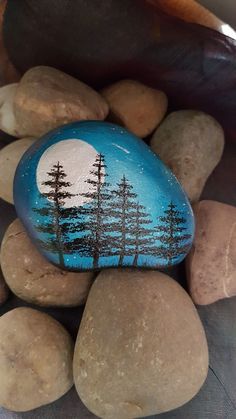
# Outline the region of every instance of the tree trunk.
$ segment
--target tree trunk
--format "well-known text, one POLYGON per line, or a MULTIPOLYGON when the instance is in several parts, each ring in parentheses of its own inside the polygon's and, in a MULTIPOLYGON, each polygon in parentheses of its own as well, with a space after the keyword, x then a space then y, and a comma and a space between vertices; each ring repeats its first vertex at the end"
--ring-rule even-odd
POLYGON ((93 262, 93 269, 98 269, 99 263, 99 255, 97 252, 95 255, 94 253, 93 262))
POLYGON ((133 266, 137 267, 135 266, 137 266, 139 254, 137 253, 136 252, 133 262, 133 266))
POLYGON ((65 268, 65 264, 64 257, 63 253, 61 249, 60 248, 58 252, 59 258, 59 262, 61 267, 64 268, 65 268))
POLYGON ((123 266, 124 254, 122 254, 124 253, 120 254, 118 265, 120 267, 122 267, 123 266))

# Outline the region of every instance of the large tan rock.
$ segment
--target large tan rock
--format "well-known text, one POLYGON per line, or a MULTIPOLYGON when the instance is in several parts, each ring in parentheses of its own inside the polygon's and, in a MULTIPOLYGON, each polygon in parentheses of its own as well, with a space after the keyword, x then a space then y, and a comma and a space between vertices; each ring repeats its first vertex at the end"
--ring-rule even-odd
POLYGON ((187 259, 187 275, 190 293, 194 302, 201 305, 210 304, 218 300, 236 295, 236 207, 213 201, 202 201, 194 206, 194 211, 196 219, 196 232, 193 246, 187 259))
POLYGON ((197 111, 185 110, 171 113, 156 131, 151 140, 151 148, 166 164, 174 173, 186 192, 191 202, 198 201, 207 180, 210 175, 220 160, 222 156, 224 145, 224 133, 221 127, 215 119, 205 113, 197 111))
POLYGON ((101 120, 105 119, 108 113, 108 106, 105 100, 101 95, 85 84, 74 78, 54 68, 43 66, 38 66, 27 71, 18 84, 10 85, 7 91, 0 89, 0 114, 0 128, 12 135, 23 137, 29 136, 38 137, 54 128, 67 123, 80 120, 101 120), (10 115, 12 120, 8 121, 10 115))
POLYGON ((23 226, 17 218, 8 228, 3 239, 1 249, 1 266, 4 277, 8 285, 12 292, 22 299, 28 302, 43 306, 76 306, 84 303, 90 288, 92 279, 94 275, 92 272, 76 273, 61 270, 44 259, 30 240, 23 226))
POLYGON ((1 378, 0 383, 0 405, 12 411, 27 411, 52 402, 58 399, 70 389, 73 385, 72 374, 72 366, 73 344, 72 340, 67 332, 56 320, 44 313, 28 308, 21 307, 13 310, 0 317, 0 374, 1 378))
POLYGON ((89 410, 101 418, 120 419, 143 417, 167 411, 178 407, 190 400, 200 389, 206 377, 208 369, 208 352, 205 334, 196 310, 190 298, 180 285, 166 275, 155 271, 108 270, 101 273, 93 285, 89 295, 76 343, 73 365, 75 385, 79 395, 89 410))
POLYGON ((168 104, 168 99, 164 92, 151 88, 143 84, 133 80, 122 80, 103 89, 102 93, 109 105, 111 113, 111 119, 116 122, 124 126, 134 134, 140 137, 145 137, 153 132, 165 116, 168 104))
POLYGON ((34 143, 35 139, 33 138, 22 138, 24 139, 17 140, 9 144, 0 150, 0 198, 10 203, 14 204, 13 197, 13 185, 15 173, 18 164, 23 155, 30 146, 34 143))

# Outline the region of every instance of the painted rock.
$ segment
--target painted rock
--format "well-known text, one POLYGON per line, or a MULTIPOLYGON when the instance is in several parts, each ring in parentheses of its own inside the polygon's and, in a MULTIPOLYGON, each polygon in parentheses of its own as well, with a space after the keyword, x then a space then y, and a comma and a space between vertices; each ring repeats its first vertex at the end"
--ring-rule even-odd
POLYGON ((92 121, 84 121, 69 124, 52 131, 37 141, 26 151, 17 168, 14 183, 14 201, 18 215, 31 237, 45 257, 53 263, 65 269, 82 271, 107 267, 130 266, 153 268, 169 266, 179 263, 187 254, 192 244, 194 225, 193 214, 188 200, 179 183, 170 171, 142 140, 120 127, 109 123, 92 121))

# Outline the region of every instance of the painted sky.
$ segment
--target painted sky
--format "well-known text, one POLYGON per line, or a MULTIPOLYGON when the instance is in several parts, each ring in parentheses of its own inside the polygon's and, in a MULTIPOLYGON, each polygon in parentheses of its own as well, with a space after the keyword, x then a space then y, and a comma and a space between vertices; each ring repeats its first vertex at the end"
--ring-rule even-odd
MULTIPOLYGON (((144 142, 120 127, 109 123, 88 121, 70 124, 52 131, 33 144, 23 157, 17 169, 14 185, 14 199, 18 215, 29 232, 30 236, 35 240, 39 234, 34 227, 37 222, 38 217, 32 208, 42 204, 45 198, 40 198, 36 177, 37 168, 41 157, 45 151, 55 143, 69 139, 79 139, 86 142, 95 148, 97 152, 104 154, 107 167, 106 171, 108 176, 107 180, 114 189, 124 174, 132 185, 140 203, 145 206, 153 221, 153 225, 157 225, 157 219, 167 208, 171 200, 187 219, 186 228, 186 233, 193 234, 194 224, 191 207, 182 189, 174 176, 144 142)), ((66 260, 69 268, 80 262, 73 256, 69 256, 66 260)), ((112 265, 117 263, 117 258, 107 261, 103 258, 104 265, 112 265)), ((58 263, 56 254, 50 254, 50 260, 54 263, 58 263)), ((140 256, 140 263, 146 263, 146 259, 140 256)), ((77 163, 78 179, 80 174, 80 167, 77 163)), ((87 257, 87 264, 88 268, 91 262, 87 257)), ((150 264, 154 263, 149 256, 150 264)), ((70 169, 75 171, 75 166, 70 169)), ((70 160, 76 161, 74 157, 70 160)), ((45 172, 45 181, 47 177, 45 172)), ((40 237, 44 237, 43 233, 40 237)), ((126 262, 129 264, 128 258, 126 262)))

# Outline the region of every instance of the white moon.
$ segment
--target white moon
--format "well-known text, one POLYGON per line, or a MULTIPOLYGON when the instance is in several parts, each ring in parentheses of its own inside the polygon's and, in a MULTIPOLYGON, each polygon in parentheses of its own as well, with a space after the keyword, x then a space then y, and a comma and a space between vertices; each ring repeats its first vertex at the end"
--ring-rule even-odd
MULTIPOLYGON (((65 199, 64 207, 81 206, 89 202, 91 198, 84 197, 79 194, 86 193, 93 190, 93 186, 85 181, 89 179, 95 180, 95 177, 90 172, 90 171, 97 168, 93 168, 98 153, 94 147, 84 141, 76 139, 67 139, 59 142, 51 146, 44 152, 39 161, 36 174, 37 187, 42 194, 48 193, 52 188, 49 186, 44 184, 45 181, 53 179, 47 175, 52 170, 53 166, 59 162, 67 176, 62 180, 71 183, 71 186, 63 189, 66 191, 77 195, 70 198, 65 199)), ((102 168, 102 174, 105 175, 105 170, 102 168)))

